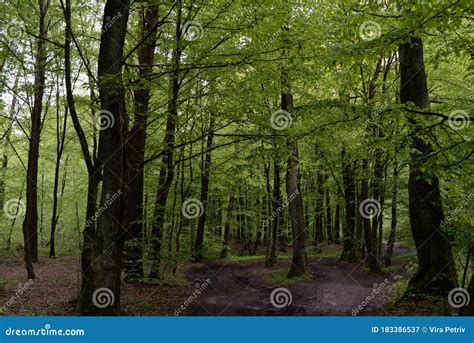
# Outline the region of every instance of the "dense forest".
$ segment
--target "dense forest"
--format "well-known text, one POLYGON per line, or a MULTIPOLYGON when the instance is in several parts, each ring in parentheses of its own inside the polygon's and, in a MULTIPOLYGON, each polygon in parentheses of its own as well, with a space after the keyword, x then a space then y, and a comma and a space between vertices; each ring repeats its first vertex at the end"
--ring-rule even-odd
POLYGON ((181 0, 33 1, 5 0, 0 3, 2 27, 0 54, 0 155, 0 315, 359 315, 474 314, 474 239, 473 206, 474 144, 471 124, 474 99, 473 1, 463 0, 334 0, 181 0))

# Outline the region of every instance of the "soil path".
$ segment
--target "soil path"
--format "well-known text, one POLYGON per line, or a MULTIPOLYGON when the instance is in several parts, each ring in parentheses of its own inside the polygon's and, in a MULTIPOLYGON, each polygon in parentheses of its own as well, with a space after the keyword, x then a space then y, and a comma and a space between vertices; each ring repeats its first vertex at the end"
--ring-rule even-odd
MULTIPOLYGON (((407 276, 403 261, 397 261, 394 269, 397 273, 389 272, 379 275, 369 274, 361 263, 356 264, 341 262, 334 258, 324 258, 316 260, 309 260, 308 269, 312 276, 310 280, 298 282, 285 288, 280 295, 280 302, 274 297, 277 306, 284 305, 291 296, 291 304, 280 308, 275 307, 271 300, 272 291, 280 286, 270 284, 263 276, 264 270, 263 262, 229 262, 211 263, 188 270, 187 277, 195 283, 196 291, 190 295, 190 305, 183 311, 181 315, 220 316, 264 316, 297 315, 327 316, 352 315, 384 315, 384 308, 388 299, 388 285, 397 281, 398 276, 407 276), (354 311, 359 305, 363 306, 362 310, 354 311)), ((406 253, 407 249, 397 245, 395 254, 406 253)), ((289 261, 278 262, 278 267, 289 268, 289 261)))

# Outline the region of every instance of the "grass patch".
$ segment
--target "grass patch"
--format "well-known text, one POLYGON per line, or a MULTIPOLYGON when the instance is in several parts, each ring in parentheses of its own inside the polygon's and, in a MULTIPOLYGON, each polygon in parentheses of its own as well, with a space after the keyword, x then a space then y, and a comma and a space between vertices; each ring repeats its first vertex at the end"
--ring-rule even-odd
POLYGON ((162 282, 164 285, 175 286, 181 286, 186 287, 184 286, 189 286, 190 282, 186 277, 184 274, 180 274, 176 273, 178 274, 166 274, 162 282))
POLYGON ((300 282, 307 281, 312 279, 312 273, 306 273, 301 276, 292 278, 287 278, 288 271, 286 268, 283 270, 270 270, 263 273, 264 280, 271 284, 275 286, 289 286, 300 282))
POLYGON ((263 261, 265 260, 265 256, 261 255, 248 256, 241 256, 235 255, 237 256, 230 256, 229 261, 235 262, 254 261, 263 261))

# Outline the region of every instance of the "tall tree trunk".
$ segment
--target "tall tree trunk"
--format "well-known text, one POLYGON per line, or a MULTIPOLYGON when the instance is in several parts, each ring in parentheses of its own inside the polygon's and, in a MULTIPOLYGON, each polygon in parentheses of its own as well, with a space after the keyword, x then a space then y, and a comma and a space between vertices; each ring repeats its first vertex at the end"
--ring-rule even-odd
POLYGON ((314 235, 314 247, 318 246, 318 244, 323 242, 324 238, 323 220, 324 206, 324 190, 323 177, 322 173, 318 172, 317 175, 317 188, 315 204, 315 212, 314 235))
POLYGON ((391 228, 387 244, 387 248, 385 258, 385 266, 391 266, 391 261, 393 254, 394 245, 396 237, 397 221, 397 215, 398 193, 398 187, 399 171, 396 159, 393 164, 395 164, 393 174, 392 198, 391 207, 391 228))
POLYGON ((197 262, 202 262, 204 255, 203 246, 206 220, 207 216, 208 201, 209 185, 211 164, 212 158, 212 154, 214 134, 214 130, 215 116, 211 112, 210 117, 210 121, 208 131, 206 151, 205 157, 203 163, 202 173, 201 180, 201 194, 200 199, 203 209, 202 213, 199 217, 198 221, 198 225, 194 249, 193 252, 192 261, 197 262))
POLYGON ((336 195, 336 205, 334 218, 334 224, 335 242, 336 244, 340 244, 340 230, 341 222, 340 211, 341 213, 339 197, 340 196, 336 195))
MULTIPOLYGON (((410 222, 418 257, 418 267, 417 271, 410 281, 408 287, 408 291, 445 294, 458 285, 457 280, 456 269, 449 235, 441 225, 444 215, 441 201, 439 181, 438 177, 432 172, 427 173, 424 169, 424 159, 433 152, 433 147, 427 140, 431 135, 430 129, 421 129, 415 119, 411 119, 411 126, 418 129, 412 138, 412 147, 409 181, 408 187, 409 191, 409 202, 410 222)), ((419 109, 428 109, 430 104, 423 55, 423 44, 421 38, 411 37, 410 41, 399 46, 400 66, 400 99, 402 103, 414 103, 419 109)))
POLYGON ((101 212, 98 217, 92 254, 91 272, 85 282, 76 310, 81 314, 110 315, 120 315, 120 308, 121 258, 124 234, 122 230, 126 209, 123 198, 125 169, 124 146, 125 141, 124 136, 127 132, 126 123, 125 92, 122 83, 122 64, 124 44, 130 6, 129 0, 109 0, 105 4, 98 64, 98 76, 101 107, 102 113, 108 117, 110 125, 102 126, 99 137, 98 160, 103 169, 103 178, 100 203, 101 212), (106 307, 96 305, 105 293, 109 296, 106 307), (115 18, 115 25, 107 26, 110 18, 115 18))
POLYGON ((342 152, 342 169, 344 190, 345 208, 345 224, 343 228, 343 251, 340 260, 343 261, 353 262, 357 260, 357 257, 355 251, 356 244, 355 243, 356 203, 354 172, 354 167, 350 161, 344 149, 342 152))
POLYGON ((226 216, 226 220, 224 228, 223 245, 221 253, 221 258, 226 258, 228 255, 228 246, 229 244, 231 227, 234 221, 233 220, 234 217, 233 214, 235 202, 235 197, 232 190, 231 189, 229 199, 226 216))
MULTIPOLYGON (((86 289, 86 283, 92 271, 91 263, 92 259, 92 254, 96 224, 95 216, 97 204, 97 198, 98 186, 102 176, 100 168, 100 164, 96 159, 96 141, 94 136, 93 154, 89 150, 89 146, 84 132, 82 128, 76 111, 73 94, 71 71, 71 42, 72 36, 71 13, 71 0, 66 0, 65 4, 61 1, 63 11, 66 24, 64 52, 65 60, 65 74, 66 96, 68 106, 72 122, 80 143, 81 149, 88 173, 88 182, 85 223, 83 231, 83 239, 81 257, 81 273, 82 277, 81 292, 86 289)), ((82 306, 80 300, 76 309, 78 309, 82 306)), ((80 299, 84 296, 81 294, 80 299)))
POLYGON ((270 267, 276 262, 277 254, 277 241, 280 235, 280 232, 283 228, 284 223, 283 220, 283 208, 281 190, 281 178, 280 174, 281 168, 279 161, 274 156, 273 171, 273 192, 272 205, 271 207, 273 212, 270 213, 268 219, 271 226, 270 251, 269 257, 266 262, 266 267, 270 267))
MULTIPOLYGON (((303 275, 306 271, 305 260, 306 257, 305 252, 306 230, 304 219, 304 213, 303 202, 300 183, 301 179, 299 160, 298 146, 296 141, 291 141, 287 143, 290 151, 290 156, 288 160, 286 178, 286 189, 288 200, 289 219, 291 223, 293 242, 293 250, 291 267, 288 273, 288 277, 294 277, 303 275)), ((282 109, 290 114, 293 109, 293 97, 288 88, 287 92, 282 94, 282 109)))
POLYGON ((325 190, 325 194, 326 212, 326 224, 327 238, 328 244, 332 244, 334 241, 332 223, 332 219, 330 197, 330 192, 328 188, 326 186, 325 190))
POLYGON ((65 145, 65 138, 67 123, 67 109, 64 113, 62 128, 60 124, 59 97, 59 89, 56 95, 57 102, 56 121, 56 159, 54 179, 53 194, 53 205, 51 221, 50 240, 50 248, 49 257, 56 257, 55 246, 55 236, 57 223, 59 218, 58 211, 58 198, 59 178, 61 162, 62 157, 65 145))
POLYGON ((168 105, 168 115, 166 123, 166 130, 163 143, 165 151, 162 160, 158 182, 152 226, 152 266, 149 277, 155 279, 160 279, 161 257, 161 250, 163 234, 163 227, 165 220, 165 210, 169 192, 174 176, 174 158, 175 138, 176 122, 178 114, 178 102, 180 87, 180 64, 182 52, 181 47, 181 38, 182 34, 181 19, 182 12, 180 0, 179 0, 175 36, 176 45, 173 54, 173 70, 170 76, 170 99, 168 105))
POLYGON ((127 240, 124 247, 124 262, 125 280, 132 281, 143 277, 143 239, 142 235, 143 229, 144 164, 146 137, 146 128, 149 109, 149 103, 151 96, 150 77, 153 69, 154 57, 158 27, 158 6, 151 1, 141 15, 141 40, 145 40, 138 50, 138 54, 140 87, 134 91, 134 123, 128 135, 126 150, 128 165, 128 183, 125 196, 128 204, 128 215, 125 221, 128 233, 127 240))
POLYGON ((6 183, 5 183, 9 157, 8 156, 8 152, 10 148, 11 141, 10 140, 12 130, 15 117, 17 103, 18 99, 17 92, 20 73, 20 69, 18 69, 15 78, 13 89, 12 101, 11 102, 9 114, 9 120, 8 124, 7 129, 4 135, 4 140, 5 138, 3 149, 2 163, 0 173, 0 218, 3 213, 4 202, 5 198, 5 193, 6 183))
POLYGON ((262 212, 261 207, 264 207, 264 198, 262 202, 260 200, 260 196, 261 195, 257 194, 255 203, 256 215, 254 216, 255 220, 255 239, 251 254, 252 255, 257 255, 257 253, 259 246, 261 242, 262 234, 261 228, 262 228, 261 224, 261 220, 262 212))
MULTIPOLYGON (((370 273, 376 273, 380 271, 380 267, 378 262, 376 244, 377 240, 376 237, 377 231, 377 226, 372 224, 372 218, 371 218, 364 214, 362 220, 363 224, 364 236, 364 240, 367 252, 367 260, 370 273)), ((362 167, 364 175, 362 181, 361 195, 360 199, 362 204, 369 199, 369 183, 367 174, 368 172, 368 161, 364 159, 362 163, 362 167)))
POLYGON ((38 171, 39 150, 41 130, 41 120, 43 105, 43 99, 45 87, 46 59, 46 42, 48 30, 48 25, 46 19, 49 6, 49 0, 38 0, 39 10, 39 30, 37 42, 35 61, 34 98, 34 102, 33 109, 31 113, 31 130, 29 143, 26 188, 26 211, 23 226, 25 257, 27 268, 28 278, 31 279, 35 278, 32 262, 38 261, 38 220, 37 197, 38 171))

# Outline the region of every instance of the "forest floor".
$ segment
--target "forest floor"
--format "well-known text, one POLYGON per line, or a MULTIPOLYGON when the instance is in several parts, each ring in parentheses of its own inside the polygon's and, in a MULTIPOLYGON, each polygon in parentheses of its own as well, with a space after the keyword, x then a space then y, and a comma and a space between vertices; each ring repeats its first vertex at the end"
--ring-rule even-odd
MULTIPOLYGON (((433 304, 440 304, 439 299, 407 299, 396 301, 410 274, 413 256, 413 251, 397 243, 392 267, 383 269, 381 274, 369 274, 362 263, 348 263, 338 261, 339 247, 330 246, 318 257, 308 257, 308 270, 304 276, 290 281, 285 276, 290 264, 288 259, 282 258, 270 269, 265 269, 263 260, 250 257, 207 262, 199 265, 185 264, 178 271, 178 276, 168 277, 160 284, 139 283, 129 284, 124 282, 122 288, 121 305, 124 315, 140 315, 227 316, 332 315, 431 315, 439 313, 449 314, 449 309, 434 309, 433 304), (281 308, 274 307, 270 299, 273 289, 282 287, 291 295, 291 303, 281 308), (359 305, 363 308, 355 311, 359 305)), ((0 304, 7 304, 2 311, 0 305, 0 315, 73 315, 75 302, 80 288, 80 261, 74 257, 42 258, 35 264, 37 278, 28 284, 25 278, 24 264, 21 257, 0 261, 0 304)))

